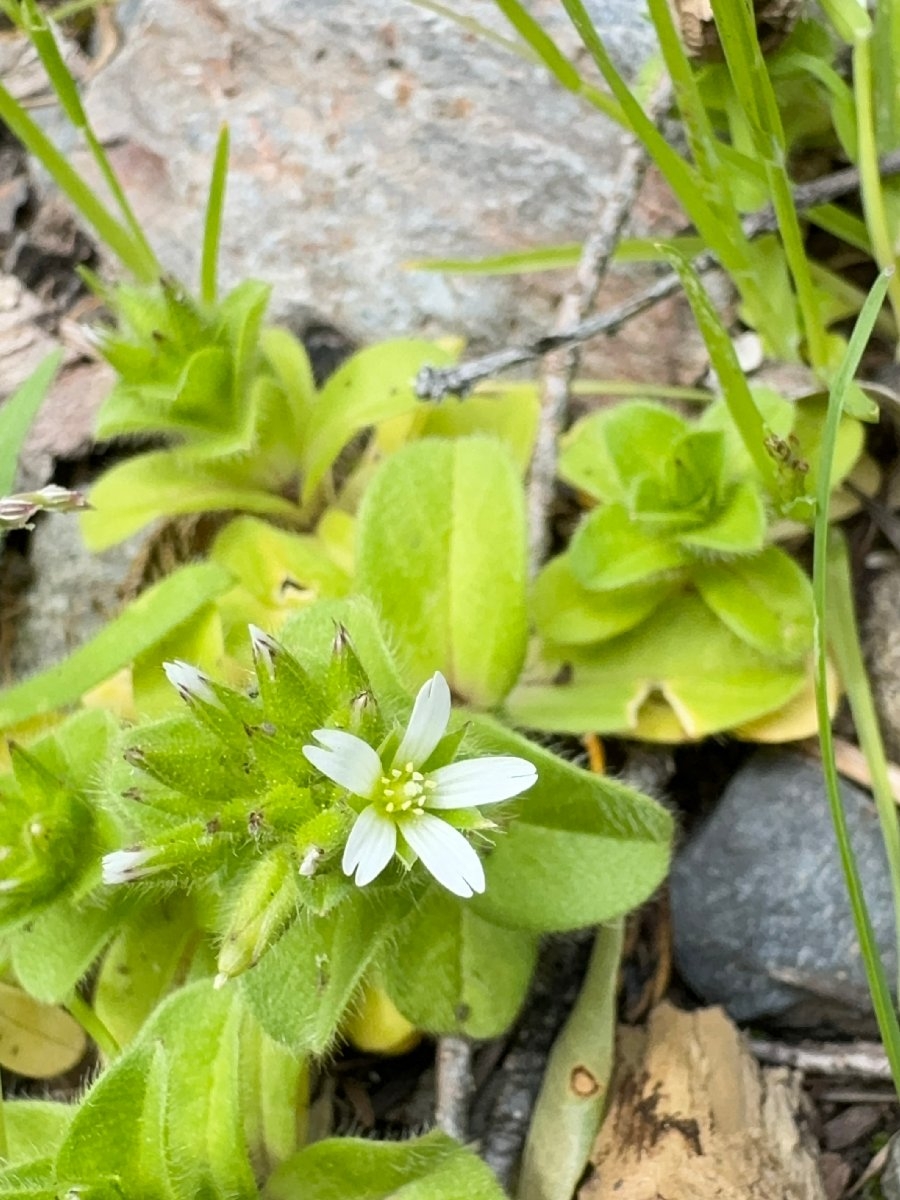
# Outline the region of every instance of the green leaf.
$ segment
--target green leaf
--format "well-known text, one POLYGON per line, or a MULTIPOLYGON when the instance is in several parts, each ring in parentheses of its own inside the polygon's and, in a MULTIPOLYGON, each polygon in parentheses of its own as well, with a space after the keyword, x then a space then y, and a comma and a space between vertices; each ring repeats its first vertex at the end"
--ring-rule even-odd
POLYGON ((100 1077, 77 1110, 58 1154, 56 1168, 58 1180, 70 1186, 107 1182, 124 1186, 128 1193, 154 1200, 175 1200, 176 1193, 170 1181, 166 1162, 164 1124, 167 1087, 165 1058, 160 1046, 147 1045, 122 1057, 100 1077))
POLYGON ((483 857, 487 880, 485 893, 467 902, 477 915, 506 928, 544 932, 579 928, 607 920, 631 909, 651 895, 667 871, 673 827, 670 815, 656 802, 608 778, 582 771, 487 717, 472 718, 472 737, 480 753, 516 754, 532 761, 538 769, 538 783, 508 807, 509 822, 483 857))
POLYGON ((474 1038, 494 1037, 508 1029, 515 1019, 529 985, 536 957, 537 943, 533 934, 501 928, 479 918, 468 903, 433 887, 397 930, 380 964, 385 986, 396 1007, 415 1027, 436 1034, 461 1033, 474 1038))
POLYGON ((564 553, 553 559, 542 569, 534 582, 532 596, 532 611, 535 623, 542 638, 561 644, 586 644, 606 640, 637 626, 671 595, 672 586, 662 581, 614 589, 607 592, 591 591, 581 585, 573 573, 569 555, 564 553))
POLYGON ((65 1002, 87 972, 134 902, 134 897, 124 895, 121 889, 104 896, 104 903, 77 902, 71 899, 59 901, 24 927, 9 934, 8 942, 14 972, 21 985, 33 996, 48 1003, 65 1002))
POLYGON ((86 1038, 80 1026, 62 1009, 36 1000, 15 986, 0 981, 0 1066, 32 1079, 46 1079, 63 1074, 79 1062, 86 1050, 86 1038))
POLYGON ((336 459, 342 448, 364 429, 387 419, 413 410, 422 403, 415 395, 415 379, 419 370, 426 365, 447 366, 455 361, 454 356, 436 343, 420 340, 398 340, 381 343, 356 353, 333 374, 322 389, 307 426, 304 459, 305 476, 303 498, 308 500, 336 459))
POLYGON ((608 503, 625 502, 634 478, 640 475, 660 476, 671 453, 672 444, 688 432, 688 427, 683 419, 661 405, 636 401, 592 414, 580 420, 560 440, 559 474, 562 479, 596 499, 608 503))
POLYGON ((55 351, 46 357, 14 394, 5 399, 0 406, 0 497, 12 491, 16 473, 19 455, 29 429, 55 377, 62 358, 62 351, 55 351))
POLYGON ((204 463, 191 460, 172 450, 163 450, 140 455, 111 468, 97 482, 91 492, 93 510, 85 512, 81 519, 82 531, 88 548, 97 552, 117 543, 159 518, 189 513, 235 510, 283 518, 289 522, 298 520, 299 511, 294 504, 247 481, 244 466, 226 461, 219 463, 204 463))
POLYGON ((14 1163, 36 1159, 40 1156, 54 1154, 65 1136, 75 1111, 75 1106, 51 1101, 29 1100, 16 1100, 4 1102, 3 1115, 7 1145, 6 1159, 14 1163))
POLYGON ((260 336, 260 346, 262 353, 275 375, 293 414, 297 446, 300 445, 317 398, 317 390, 309 357, 303 344, 289 330, 278 327, 267 327, 262 330, 260 336))
POLYGON ((313 534, 294 534, 259 519, 247 516, 234 518, 217 536, 210 552, 210 559, 228 568, 238 585, 221 599, 217 607, 226 631, 226 642, 232 654, 247 647, 247 626, 250 622, 270 632, 276 632, 291 610, 311 603, 320 596, 340 597, 350 589, 349 575, 330 556, 322 539, 313 534))
POLYGON ((421 1138, 395 1143, 352 1138, 329 1139, 301 1150, 273 1174, 263 1189, 263 1200, 338 1200, 461 1200, 504 1200, 504 1194, 491 1170, 474 1154, 440 1132, 434 1131, 421 1138))
POLYGON ((157 1011, 126 1058, 162 1043, 169 1069, 167 1126, 170 1160, 178 1172, 178 1196, 221 1198, 255 1197, 257 1193, 242 1131, 240 1049, 241 1026, 247 1015, 238 990, 230 986, 215 992, 210 980, 201 980, 174 993, 157 1011))
POLYGON ((766 513, 762 498, 755 484, 748 482, 734 485, 723 507, 709 523, 698 528, 680 533, 676 536, 681 545, 691 550, 720 552, 730 554, 745 554, 762 549, 767 528, 766 513))
POLYGON ((671 712, 665 740, 697 739, 745 723, 781 707, 802 689, 807 677, 804 665, 778 663, 763 655, 732 633, 698 596, 687 594, 669 601, 638 628, 584 652, 573 647, 568 657, 573 664, 572 681, 562 686, 531 684, 519 687, 507 701, 512 718, 523 726, 560 732, 633 734, 640 729, 645 706, 651 703, 664 704, 671 712))
POLYGON ((533 387, 527 394, 481 396, 476 394, 462 401, 450 400, 428 406, 421 430, 422 437, 455 438, 480 434, 492 436, 506 444, 523 475, 530 461, 536 435, 540 405, 537 389, 533 387))
POLYGON ((500 700, 519 676, 526 643, 525 581, 526 577, 525 515, 521 481, 506 448, 490 438, 473 438, 450 442, 423 440, 401 450, 382 466, 367 492, 359 514, 357 587, 379 607, 391 639, 400 647, 409 684, 415 687, 436 670, 442 670, 454 690, 475 705, 488 706, 500 700))
POLYGON ((183 896, 173 895, 141 907, 124 925, 105 954, 95 987, 93 1003, 96 1014, 122 1048, 131 1042, 156 1006, 187 971, 198 937, 197 923, 192 900, 183 896))
POLYGON ((240 976, 240 987, 251 1011, 270 1037, 298 1053, 322 1054, 330 1047, 367 966, 391 931, 389 914, 364 897, 356 894, 324 915, 302 914, 253 969, 240 976))
POLYGON ((407 269, 463 274, 490 275, 516 274, 551 270, 570 269, 578 265, 582 251, 581 243, 565 244, 538 247, 528 250, 472 259, 449 258, 443 259, 425 259, 412 261, 405 264, 407 269))
POLYGON ((232 576, 223 568, 212 563, 184 566, 147 590, 89 641, 60 663, 0 694, 0 727, 6 727, 74 703, 89 690, 109 678, 155 644, 209 601, 222 594, 232 583, 232 576))
POLYGON ((692 573, 692 581, 706 604, 736 635, 765 654, 789 663, 810 654, 813 640, 813 600, 810 580, 796 562, 778 547, 768 547, 760 553, 747 558, 701 566, 692 573))
POLYGON ((611 590, 645 582, 654 577, 678 570, 688 562, 688 556, 672 538, 648 532, 632 518, 623 505, 611 504, 590 513, 579 526, 571 540, 568 555, 572 574, 581 585, 590 590, 611 590))

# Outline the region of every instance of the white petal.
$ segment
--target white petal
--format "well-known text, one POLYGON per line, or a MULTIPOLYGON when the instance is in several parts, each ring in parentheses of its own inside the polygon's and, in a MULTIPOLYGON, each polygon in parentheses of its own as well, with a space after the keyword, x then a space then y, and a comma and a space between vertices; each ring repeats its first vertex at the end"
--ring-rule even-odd
POLYGON ((383 772, 382 764, 375 750, 360 738, 343 730, 314 730, 313 735, 322 746, 304 746, 301 750, 309 762, 330 779, 354 794, 366 798, 370 797, 383 772))
POLYGON ((489 756, 452 763, 431 772, 429 778, 438 784, 437 788, 427 796, 426 806, 431 809, 451 809, 490 804, 509 799, 529 789, 537 780, 537 770, 530 761, 514 756, 489 756))
POLYGON ((342 859, 342 869, 347 876, 356 873, 355 881, 361 888, 378 876, 388 864, 396 849, 396 825, 377 811, 374 806, 369 806, 358 816, 349 836, 342 859))
POLYGON ((208 703, 221 706, 210 684, 209 678, 192 665, 180 660, 175 660, 170 662, 164 662, 163 669, 170 684, 175 688, 184 699, 198 698, 208 703))
POLYGON ((395 755, 394 764, 403 765, 409 762, 418 767, 428 759, 445 733, 451 712, 451 698, 449 686, 441 673, 437 671, 432 678, 423 685, 417 696, 407 729, 395 755))
POLYGON ((442 819, 422 813, 416 817, 403 822, 401 831, 404 838, 421 859, 424 865, 437 881, 456 895, 467 898, 476 892, 481 893, 485 888, 485 879, 482 864, 476 852, 461 833, 442 819))
POLYGON ((118 850, 105 855, 102 860, 102 881, 109 886, 133 881, 154 873, 154 868, 145 869, 145 865, 153 856, 154 852, 150 847, 141 849, 118 850))

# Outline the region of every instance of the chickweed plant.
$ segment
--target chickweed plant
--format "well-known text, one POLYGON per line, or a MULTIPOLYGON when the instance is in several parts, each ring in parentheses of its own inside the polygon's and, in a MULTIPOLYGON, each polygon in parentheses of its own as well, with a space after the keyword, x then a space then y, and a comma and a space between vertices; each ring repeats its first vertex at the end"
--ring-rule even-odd
MULTIPOLYGON (((714 2, 726 64, 698 69, 685 58, 666 0, 649 0, 691 150, 684 158, 663 140, 615 69, 580 0, 563 1, 609 91, 584 79, 517 0, 497 0, 529 57, 645 141, 702 242, 726 268, 741 296, 743 318, 777 357, 807 360, 830 391, 794 403, 750 387, 681 241, 631 249, 666 260, 681 275, 723 392, 692 420, 645 396, 576 424, 561 445, 560 474, 587 502, 572 541, 529 584, 524 485, 538 418, 535 389, 519 384, 431 407, 416 400, 415 373, 454 362, 457 345, 400 340, 363 349, 318 387, 300 339, 267 319, 268 286, 249 280, 220 295, 217 263, 229 151, 223 131, 212 171, 198 288, 163 272, 94 133, 47 21, 33 0, 5 0, 3 10, 33 40, 66 115, 82 133, 109 194, 102 199, 0 84, 0 117, 38 159, 122 268, 122 282, 86 278, 112 316, 94 337, 117 379, 99 417, 98 436, 141 435, 160 444, 110 469, 93 488, 81 525, 90 547, 104 548, 157 522, 196 513, 222 514, 210 555, 161 578, 67 661, 0 694, 0 724, 10 735, 0 766, 0 1067, 39 1079, 69 1070, 90 1038, 99 1070, 72 1101, 18 1098, 0 1107, 0 1192, 25 1198, 368 1197, 493 1200, 503 1192, 477 1156, 438 1132, 397 1144, 322 1136, 310 1112, 319 1078, 347 1038, 371 1050, 406 1045, 417 1035, 498 1036, 517 1018, 544 935, 601 927, 581 1009, 564 1052, 576 1056, 601 1022, 590 1062, 609 1072, 622 916, 651 896, 667 872, 674 822, 658 802, 557 755, 516 728, 682 740, 721 730, 792 737, 807 718, 813 683, 825 751, 831 701, 824 588, 829 579, 842 616, 834 647, 869 751, 879 760, 838 554, 825 574, 829 517, 865 457, 862 419, 872 413, 853 376, 890 281, 885 273, 865 302, 807 259, 787 159, 809 131, 783 119, 781 104, 811 54, 831 68, 835 47, 801 29, 779 65, 763 61, 746 6, 714 2), (783 537, 816 525, 814 583, 785 551, 783 537), (779 234, 755 242, 742 231, 744 207, 772 203, 779 234), (837 323, 861 310, 849 344, 837 323), (23 1032, 12 1049, 3 1022, 23 1032)), ((861 160, 866 222, 834 206, 808 219, 845 232, 885 267, 888 196, 870 166, 895 129, 880 90, 893 86, 887 63, 866 57, 866 27, 833 16, 837 37, 850 32, 858 74, 851 99, 826 70, 810 73, 823 113, 861 160)), ((521 1195, 570 1195, 603 1110, 600 1102, 538 1115, 521 1195), (570 1156, 556 1168, 550 1130, 570 1156)), ((0 413, 0 529, 28 523, 38 510, 81 507, 82 496, 13 491, 15 456, 58 363, 49 360, 0 413)), ((900 1037, 835 800, 835 817, 885 1042, 900 1070, 900 1037)), ((895 870, 900 864, 893 815, 881 804, 895 870)))

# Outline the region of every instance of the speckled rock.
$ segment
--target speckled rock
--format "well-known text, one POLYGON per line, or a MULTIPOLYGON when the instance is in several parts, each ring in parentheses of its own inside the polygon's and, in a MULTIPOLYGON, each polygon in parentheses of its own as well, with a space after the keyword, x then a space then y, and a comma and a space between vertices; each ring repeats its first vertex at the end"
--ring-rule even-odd
MULTIPOLYGON (((839 860, 819 764, 792 753, 766 751, 753 756, 733 777, 711 817, 677 855, 670 883, 677 965, 686 982, 707 1002, 723 1004, 735 1020, 767 1019, 786 1026, 861 1031, 872 1024, 866 981, 839 860)), ((841 789, 854 847, 860 863, 872 919, 889 978, 894 978, 896 963, 890 882, 874 805, 868 794, 844 782, 841 789)))
POLYGON ((13 677, 21 679, 62 661, 69 653, 97 633, 122 608, 120 588, 143 543, 143 537, 136 537, 100 554, 89 553, 83 543, 76 518, 70 515, 50 514, 37 519, 30 549, 32 580, 16 617, 12 659, 13 677))
MULTIPOLYGON (((232 151, 223 247, 224 281, 251 275, 274 283, 274 313, 316 312, 360 341, 420 332, 462 334, 482 346, 547 327, 565 276, 557 272, 523 277, 480 278, 405 271, 403 262, 425 256, 477 256, 581 239, 591 227, 612 185, 623 139, 617 126, 554 83, 544 69, 405 0, 125 0, 116 7, 123 46, 85 90, 88 109, 164 262, 190 281, 197 274, 202 216, 216 136, 223 120, 231 125, 232 151)), ((658 309, 634 352, 622 341, 626 364, 612 356, 608 372, 683 380, 694 371, 697 340, 689 337, 690 321, 658 309)), ((620 67, 632 75, 654 48, 655 36, 642 6, 630 0, 594 0, 589 4, 620 67)), ((593 81, 597 73, 556 0, 539 0, 530 6, 593 81)), ((461 0, 453 9, 512 36, 491 0, 461 0)), ((659 230, 658 187, 638 226, 659 230)), ((622 296, 622 284, 612 280, 602 299, 614 303, 622 296)), ((664 198, 664 228, 678 221, 672 201, 664 198)))

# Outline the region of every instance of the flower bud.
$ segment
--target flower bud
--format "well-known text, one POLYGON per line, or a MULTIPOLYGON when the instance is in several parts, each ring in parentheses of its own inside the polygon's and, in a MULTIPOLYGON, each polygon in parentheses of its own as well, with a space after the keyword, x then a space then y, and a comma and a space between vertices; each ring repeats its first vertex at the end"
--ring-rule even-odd
POLYGON ((234 906, 218 957, 215 987, 222 987, 227 981, 253 966, 278 938, 297 911, 298 896, 293 864, 288 855, 279 852, 271 854, 255 865, 244 879, 234 906))

